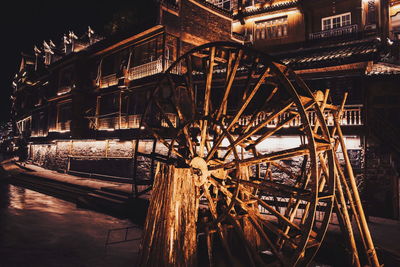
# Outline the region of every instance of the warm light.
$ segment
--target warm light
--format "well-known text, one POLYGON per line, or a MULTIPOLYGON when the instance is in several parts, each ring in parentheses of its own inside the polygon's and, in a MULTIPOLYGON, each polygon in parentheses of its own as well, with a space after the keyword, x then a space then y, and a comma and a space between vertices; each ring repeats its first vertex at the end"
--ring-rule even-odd
POLYGON ((248 22, 252 22, 262 20, 271 19, 269 18, 274 18, 286 15, 292 15, 300 12, 299 11, 297 8, 293 8, 284 12, 277 13, 260 16, 252 17, 248 19, 245 19, 247 23, 248 22))

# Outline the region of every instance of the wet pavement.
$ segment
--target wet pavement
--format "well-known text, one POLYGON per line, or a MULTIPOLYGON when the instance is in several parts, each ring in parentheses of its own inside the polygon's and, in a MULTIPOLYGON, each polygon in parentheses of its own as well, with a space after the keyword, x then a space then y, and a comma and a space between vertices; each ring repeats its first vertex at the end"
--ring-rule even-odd
MULTIPOLYGON (((115 266, 135 266, 139 245, 138 241, 130 242, 108 246, 106 251, 105 246, 108 230, 132 226, 132 221, 119 219, 89 210, 77 208, 75 204, 17 186, 2 183, 0 178, 0 267, 17 266, 115 266)), ((369 224, 381 263, 385 263, 385 267, 400 266, 400 246, 398 240, 400 232, 400 223, 396 221, 371 217, 369 224)), ((348 266, 345 244, 338 226, 331 225, 326 238, 314 262, 310 264, 311 267, 322 266, 348 266)), ((114 231, 111 236, 110 243, 124 239, 125 231, 114 231)), ((142 232, 136 228, 129 231, 128 238, 139 238, 142 232)), ((88 180, 74 177, 80 184, 88 180)), ((138 217, 138 210, 133 210, 132 217, 138 217)), ((62 178, 67 175, 56 174, 62 178)), ((47 175, 54 174, 41 171, 47 175)))
MULTIPOLYGON (((135 266, 139 245, 139 241, 134 241, 105 246, 108 230, 127 227, 134 225, 128 220, 123 220, 89 210, 77 208, 75 204, 68 202, 30 190, 0 182, 0 267, 8 267, 15 266, 22 267, 39 266, 43 267, 56 266, 135 266)), ((113 231, 108 241, 113 242, 123 240, 125 231, 113 231)), ((139 238, 142 232, 138 229, 129 229, 129 239, 139 238)))

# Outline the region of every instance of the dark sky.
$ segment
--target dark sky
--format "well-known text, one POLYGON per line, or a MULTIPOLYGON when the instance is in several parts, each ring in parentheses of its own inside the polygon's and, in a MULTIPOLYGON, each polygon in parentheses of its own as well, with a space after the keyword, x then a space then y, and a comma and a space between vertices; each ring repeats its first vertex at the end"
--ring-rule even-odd
POLYGON ((113 14, 122 7, 127 5, 131 5, 138 1, 149 1, 147 0, 133 0, 127 1, 118 0, 108 1, 78 0, 56 1, 35 0, 15 1, 4 2, 0 16, 1 42, 1 66, 0 83, 1 87, 0 98, 0 123, 9 120, 10 108, 10 104, 11 82, 14 75, 18 70, 21 52, 32 53, 34 45, 41 46, 43 41, 51 39, 57 44, 61 41, 62 35, 72 29, 78 36, 84 33, 89 25, 98 33, 102 32, 105 24, 111 20, 113 14))

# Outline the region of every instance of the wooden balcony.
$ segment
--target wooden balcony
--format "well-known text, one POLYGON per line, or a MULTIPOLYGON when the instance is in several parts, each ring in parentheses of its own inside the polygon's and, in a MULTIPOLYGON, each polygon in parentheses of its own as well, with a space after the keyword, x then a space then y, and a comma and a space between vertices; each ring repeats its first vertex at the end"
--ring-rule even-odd
POLYGON ((142 116, 138 114, 134 115, 127 115, 123 114, 120 116, 116 115, 118 116, 112 115, 114 116, 104 117, 98 118, 97 126, 94 127, 98 130, 106 130, 110 131, 122 129, 136 129, 140 127, 140 121, 142 116))
POLYGON ((314 33, 310 33, 309 35, 309 39, 312 40, 322 39, 325 38, 341 36, 349 34, 357 33, 358 31, 358 25, 356 24, 352 25, 350 25, 339 28, 332 29, 314 33))
POLYGON ((105 88, 116 85, 118 84, 118 80, 116 74, 110 74, 112 75, 108 75, 101 78, 100 83, 100 88, 105 88))
MULTIPOLYGON (((134 115, 127 115, 123 114, 120 116, 116 114, 111 115, 97 118, 97 123, 92 124, 92 128, 99 130, 111 131, 123 129, 136 129, 140 128, 140 126, 142 115, 138 114, 134 115)), ((178 119, 176 115, 172 113, 167 113, 168 118, 174 127, 177 127, 178 123, 178 119)), ((160 119, 160 126, 168 128, 169 126, 166 119, 160 119)))
MULTIPOLYGON (((163 62, 163 58, 162 60, 161 58, 154 61, 131 68, 129 70, 127 75, 129 80, 134 80, 150 76, 164 72, 166 70, 172 65, 173 61, 166 59, 164 59, 164 65, 163 62)), ((172 72, 178 74, 180 73, 180 67, 178 67, 172 72)))
POLYGON ((71 121, 69 120, 70 121, 62 122, 58 122, 57 125, 57 132, 66 132, 70 131, 71 125, 71 121))
MULTIPOLYGON (((340 122, 342 126, 359 126, 363 125, 362 114, 362 105, 347 105, 344 111, 340 122)), ((272 128, 276 127, 279 123, 283 121, 291 115, 286 112, 276 118, 269 123, 266 127, 272 128)), ((265 112, 261 112, 253 123, 254 126, 260 124, 267 118, 269 114, 265 112)), ((324 114, 327 120, 327 126, 333 126, 334 124, 333 115, 330 111, 326 111, 324 114)), ((301 121, 300 117, 296 117, 291 123, 286 125, 286 127, 297 127, 301 125, 301 121)), ((243 126, 247 125, 251 119, 251 116, 245 116, 240 118, 239 124, 243 126)), ((306 113, 310 122, 313 126, 316 118, 316 115, 314 111, 306 113)))

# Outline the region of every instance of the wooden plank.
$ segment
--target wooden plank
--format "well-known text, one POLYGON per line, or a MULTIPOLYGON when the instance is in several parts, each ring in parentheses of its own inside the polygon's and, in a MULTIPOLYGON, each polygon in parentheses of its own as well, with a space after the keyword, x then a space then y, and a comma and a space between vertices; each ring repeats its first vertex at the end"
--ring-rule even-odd
MULTIPOLYGON (((212 82, 214 63, 216 48, 212 47, 210 51, 210 55, 208 68, 206 81, 205 92, 204 100, 203 113, 204 116, 208 116, 208 115, 210 111, 210 106, 211 98, 210 100, 212 82)), ((199 153, 200 157, 204 157, 204 150, 207 137, 207 128, 208 124, 207 120, 203 120, 201 124, 201 136, 200 145, 199 149, 200 149, 199 153)))

